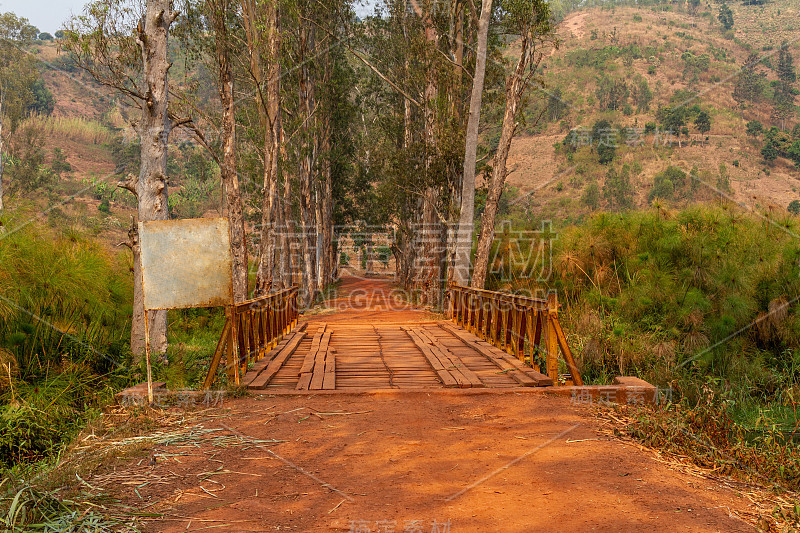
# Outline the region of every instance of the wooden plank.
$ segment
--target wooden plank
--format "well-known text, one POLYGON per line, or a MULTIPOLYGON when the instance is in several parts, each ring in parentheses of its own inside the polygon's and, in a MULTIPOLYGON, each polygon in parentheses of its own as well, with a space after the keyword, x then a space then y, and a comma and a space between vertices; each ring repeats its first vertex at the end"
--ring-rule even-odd
POLYGON ((485 386, 476 373, 467 367, 467 365, 457 356, 442 346, 429 335, 427 331, 423 329, 419 329, 418 331, 423 339, 427 338, 440 360, 444 359, 449 360, 451 365, 448 369, 452 368, 461 374, 466 381, 464 386, 468 388, 473 387, 483 387, 485 386))
POLYGON ((301 375, 295 390, 308 390, 311 378, 311 373, 305 373, 301 375))
POLYGON ((451 373, 447 370, 445 370, 444 366, 438 358, 433 353, 429 346, 424 343, 413 329, 414 328, 403 328, 428 361, 435 372, 438 376, 445 387, 454 387, 458 386, 458 383, 451 373))
POLYGON ((248 389, 263 389, 267 386, 284 364, 295 351, 306 335, 306 331, 300 331, 295 334, 282 346, 276 347, 277 353, 269 362, 264 371, 259 373, 247 382, 247 375, 244 381, 247 385, 248 389))
POLYGON ((326 359, 329 357, 334 358, 333 354, 329 352, 329 346, 331 334, 331 331, 326 331, 322 336, 319 348, 315 356, 314 364, 309 389, 312 390, 321 390, 323 386, 324 376, 326 364, 326 359))
POLYGON ((497 365, 502 370, 507 370, 510 366, 519 372, 509 372, 510 377, 519 383, 524 386, 553 386, 553 380, 537 371, 527 366, 516 358, 508 354, 504 351, 480 339, 457 327, 445 322, 440 322, 439 325, 444 329, 481 354, 497 365), (521 376, 527 376, 527 379, 521 376), (530 380, 534 380, 532 384, 530 380))
POLYGON ((326 328, 326 323, 321 323, 312 341, 311 347, 309 351, 306 355, 300 370, 300 374, 312 372, 316 353, 319 348, 322 337, 326 328))

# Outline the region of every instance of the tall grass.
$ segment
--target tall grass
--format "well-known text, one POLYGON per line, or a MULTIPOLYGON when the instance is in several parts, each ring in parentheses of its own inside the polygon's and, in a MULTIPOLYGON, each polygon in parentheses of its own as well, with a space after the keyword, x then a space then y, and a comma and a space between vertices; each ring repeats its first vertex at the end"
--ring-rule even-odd
POLYGON ((40 460, 59 450, 95 411, 110 399, 116 389, 128 381, 128 340, 131 290, 127 267, 121 258, 115 258, 78 232, 68 228, 51 232, 26 223, 27 214, 19 212, 2 218, 2 228, 7 228, 0 237, 0 367, 0 467, 11 468, 23 463, 40 460))
MULTIPOLYGON (((676 212, 659 206, 648 211, 614 214, 602 213, 559 231, 552 250, 553 276, 541 283, 522 279, 523 269, 505 269, 506 275, 493 278, 494 286, 514 290, 557 289, 564 308, 564 322, 586 381, 605 384, 616 375, 637 375, 661 387, 671 387, 677 411, 670 416, 642 424, 641 435, 664 436, 660 442, 681 445, 671 430, 659 433, 654 430, 671 420, 716 443, 725 453, 783 483, 800 488, 800 455, 796 444, 800 434, 800 238, 800 219, 789 214, 749 213, 734 205, 695 205, 676 212), (690 424, 705 417, 716 422, 712 423, 690 424)), ((540 263, 552 260, 547 254, 538 265, 526 265, 530 272, 548 271, 540 263)))
POLYGON ((42 130, 48 135, 56 136, 87 144, 100 145, 108 143, 112 140, 114 136, 111 130, 99 122, 79 117, 69 117, 38 115, 33 115, 26 120, 26 123, 34 126, 42 130))

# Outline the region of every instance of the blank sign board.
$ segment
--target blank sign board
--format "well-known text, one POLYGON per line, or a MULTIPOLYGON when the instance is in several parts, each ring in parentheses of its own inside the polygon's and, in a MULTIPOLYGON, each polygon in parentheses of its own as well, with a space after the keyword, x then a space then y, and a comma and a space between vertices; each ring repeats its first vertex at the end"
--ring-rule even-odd
POLYGON ((142 284, 145 309, 169 309, 223 306, 232 304, 232 262, 228 219, 224 218, 193 219, 139 222, 139 228, 142 270, 142 284))

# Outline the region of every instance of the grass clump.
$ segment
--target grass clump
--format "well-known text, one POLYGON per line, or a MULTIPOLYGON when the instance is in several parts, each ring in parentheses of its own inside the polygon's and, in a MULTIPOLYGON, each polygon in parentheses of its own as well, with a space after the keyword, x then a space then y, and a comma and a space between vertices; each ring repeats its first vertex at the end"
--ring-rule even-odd
POLYGON ((56 136, 60 138, 66 138, 74 141, 88 144, 99 145, 109 143, 114 136, 111 130, 99 122, 79 117, 70 117, 46 115, 33 115, 26 120, 27 124, 32 125, 43 131, 50 136, 56 136))
MULTIPOLYGON (((800 251, 797 246, 798 220, 787 213, 747 214, 734 205, 697 205, 673 212, 659 205, 645 212, 601 213, 559 231, 552 245, 552 276, 540 282, 518 279, 523 268, 502 268, 492 282, 498 288, 517 290, 557 290, 564 309, 562 318, 586 382, 607 384, 617 375, 636 375, 658 386, 671 388, 678 409, 653 426, 643 425, 637 435, 656 446, 693 446, 702 451, 704 438, 736 461, 726 463, 711 451, 698 453, 698 461, 752 469, 772 480, 797 489, 800 469, 798 404, 800 400, 800 251), (656 431, 668 420, 688 433, 656 431), (702 435, 699 443, 687 435, 702 435)), ((549 272, 549 254, 537 254, 537 264, 524 265, 525 272, 549 272)))
POLYGON ((131 309, 129 276, 122 260, 114 257, 78 232, 69 229, 45 232, 29 221, 26 213, 18 212, 2 219, 2 228, 7 228, 0 237, 0 397, 0 468, 11 469, 44 459, 59 451, 79 429, 113 397, 114 392, 130 381, 128 336, 131 309))

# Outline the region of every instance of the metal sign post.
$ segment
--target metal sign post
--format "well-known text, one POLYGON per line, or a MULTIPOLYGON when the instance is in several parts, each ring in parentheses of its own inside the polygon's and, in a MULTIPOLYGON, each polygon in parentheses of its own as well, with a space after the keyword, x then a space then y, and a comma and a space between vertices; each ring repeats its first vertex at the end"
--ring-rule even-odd
POLYGON ((139 222, 140 253, 145 325, 145 345, 148 391, 148 401, 153 404, 152 375, 150 356, 149 311, 201 307, 231 306, 233 302, 233 268, 229 223, 227 217, 139 222))

